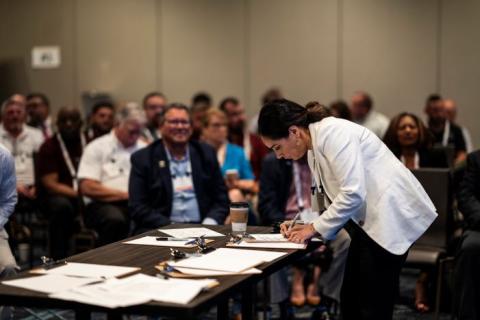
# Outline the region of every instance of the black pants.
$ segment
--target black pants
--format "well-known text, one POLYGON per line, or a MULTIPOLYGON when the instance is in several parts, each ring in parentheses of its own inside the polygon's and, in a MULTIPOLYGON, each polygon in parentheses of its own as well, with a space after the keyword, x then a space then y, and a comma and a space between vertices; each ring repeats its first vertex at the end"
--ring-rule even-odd
POLYGON ((385 320, 392 319, 394 303, 398 292, 398 281, 400 272, 407 255, 407 253, 400 255, 395 255, 387 251, 370 238, 358 225, 351 221, 345 226, 351 238, 351 242, 347 259, 341 295, 341 311, 343 320, 385 320))
POLYGON ((70 254, 70 247, 71 239, 76 227, 76 221, 78 209, 78 200, 58 195, 52 195, 42 198, 42 210, 49 221, 49 235, 50 239, 49 243, 50 247, 50 256, 56 260, 64 258, 70 254))
POLYGON ((86 224, 89 228, 93 228, 98 234, 98 238, 97 245, 100 246, 124 239, 128 236, 129 228, 129 222, 127 201, 115 202, 104 202, 94 201, 86 206, 86 224))
POLYGON ((480 231, 475 231, 469 230, 464 233, 460 249, 457 255, 454 276, 454 283, 453 298, 454 312, 456 319, 463 320, 473 320, 480 319, 480 231))

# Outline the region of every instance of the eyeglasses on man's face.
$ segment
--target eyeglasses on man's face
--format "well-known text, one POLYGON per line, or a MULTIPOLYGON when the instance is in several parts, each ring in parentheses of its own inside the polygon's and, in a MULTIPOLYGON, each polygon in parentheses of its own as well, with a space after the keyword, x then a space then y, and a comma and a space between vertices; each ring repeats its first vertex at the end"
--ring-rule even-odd
POLYGON ((190 121, 183 119, 165 119, 165 121, 168 125, 175 126, 190 126, 190 121))

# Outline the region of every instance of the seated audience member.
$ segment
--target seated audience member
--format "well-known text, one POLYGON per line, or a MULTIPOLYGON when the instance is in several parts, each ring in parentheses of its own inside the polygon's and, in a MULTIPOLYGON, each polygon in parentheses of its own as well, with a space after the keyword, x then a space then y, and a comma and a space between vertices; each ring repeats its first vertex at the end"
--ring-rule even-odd
MULTIPOLYGON (((15 168, 14 160, 9 151, 4 146, 0 145, 0 226, 0 279, 14 275, 16 272, 17 267, 16 262, 9 245, 8 235, 5 229, 5 225, 8 221, 11 214, 13 213, 17 199, 16 187, 15 168)), ((0 319, 10 319, 11 315, 11 309, 0 306, 0 319)))
POLYGON ((97 244, 102 245, 117 241, 127 237, 129 230, 128 203, 128 182, 131 168, 130 157, 134 152, 144 147, 145 143, 139 140, 145 121, 145 116, 143 110, 135 104, 128 104, 117 113, 117 122, 113 130, 108 134, 96 139, 86 146, 81 159, 78 172, 78 178, 80 182, 80 192, 92 201, 86 205, 85 221, 87 226, 96 230, 99 236, 97 244))
POLYGON ((91 112, 89 116, 87 127, 85 131, 85 135, 87 139, 87 142, 91 142, 93 140, 110 132, 114 125, 115 110, 115 106, 111 102, 105 101, 101 101, 96 103, 93 107, 91 112))
POLYGON ((455 151, 454 160, 454 164, 458 164, 466 159, 466 146, 461 129, 456 125, 447 120, 447 116, 445 110, 442 98, 438 95, 432 93, 427 99, 425 108, 425 112, 428 117, 428 127, 434 138, 434 146, 449 147, 453 147, 455 151))
POLYGON ((162 93, 158 92, 151 92, 146 95, 143 100, 143 106, 145 113, 147 122, 142 134, 143 138, 149 143, 150 143, 160 138, 160 131, 159 127, 161 118, 167 102, 166 97, 162 93))
MULTIPOLYGON (((262 95, 261 100, 261 106, 262 106, 272 101, 284 98, 284 97, 280 89, 274 87, 269 89, 262 95)), ((248 122, 248 131, 254 134, 258 134, 258 119, 259 115, 257 112, 248 122)))
POLYGON ((25 124, 27 115, 25 104, 11 100, 6 100, 2 106, 2 123, 0 127, 0 143, 4 145, 13 155, 15 162, 15 171, 17 184, 18 200, 16 211, 21 212, 32 208, 32 200, 36 199, 35 175, 34 156, 38 151, 44 140, 43 135, 41 131, 25 124))
POLYGON ((351 109, 352 120, 357 123, 367 128, 373 132, 381 139, 382 139, 387 129, 389 123, 389 119, 384 115, 374 110, 373 109, 373 100, 370 95, 365 92, 357 92, 352 96, 350 109, 351 109))
MULTIPOLYGON (((312 210, 312 199, 311 195, 312 177, 308 165, 306 157, 296 161, 279 159, 272 153, 265 157, 260 183, 260 188, 258 210, 265 225, 292 219, 298 211, 303 212, 302 219, 313 219, 315 214, 312 210)), ((338 301, 340 300, 340 290, 342 282, 344 266, 346 261, 350 239, 346 232, 343 228, 337 235, 336 239, 331 242, 329 246, 333 252, 333 259, 328 272, 322 274, 323 294, 338 301)), ((290 301, 293 305, 300 306, 306 302, 310 304, 317 304, 321 301, 318 292, 319 279, 321 269, 318 265, 313 269, 313 274, 305 291, 304 284, 305 268, 300 261, 293 271, 292 286, 290 301)), ((279 273, 271 282, 272 286, 271 294, 272 302, 278 303, 285 299, 286 277, 281 282, 279 273)), ((320 259, 310 259, 318 263, 320 259)))
POLYGON ((70 239, 74 232, 76 218, 79 206, 77 171, 83 149, 86 144, 85 138, 81 131, 82 121, 80 111, 74 108, 64 107, 59 110, 56 123, 58 131, 55 135, 45 141, 41 147, 37 159, 39 183, 39 195, 42 210, 49 219, 50 249, 50 256, 56 260, 64 258, 70 254, 69 249, 70 239))
POLYGON ((228 141, 243 148, 246 156, 249 160, 251 164, 256 179, 257 181, 260 177, 263 158, 270 152, 265 146, 257 135, 252 133, 249 133, 246 127, 246 114, 243 106, 239 101, 239 100, 233 97, 226 97, 220 104, 220 109, 226 113, 228 124, 228 141))
POLYGON ((465 174, 458 197, 458 206, 465 218, 465 227, 460 248, 457 253, 454 274, 454 279, 453 302, 455 319, 470 319, 472 320, 480 318, 480 279, 479 275, 480 265, 480 151, 476 151, 468 155, 465 174))
POLYGON ((31 93, 26 96, 26 108, 28 116, 28 125, 36 128, 42 131, 45 139, 49 138, 53 135, 52 120, 50 114, 50 105, 49 100, 47 96, 41 93, 31 93))
POLYGON ((448 164, 446 156, 442 151, 438 150, 432 149, 432 138, 431 134, 420 119, 415 115, 407 112, 403 112, 392 119, 384 138, 384 142, 389 148, 405 165, 408 169, 416 169, 426 167, 448 168, 448 164))
POLYGON ((352 121, 352 115, 347 103, 342 100, 338 100, 333 102, 332 102, 329 107, 330 113, 331 111, 332 116, 352 121))
POLYGON ((472 141, 471 136, 468 129, 466 127, 458 125, 456 122, 457 114, 457 106, 455 101, 451 99, 445 99, 443 103, 445 109, 447 120, 451 123, 455 124, 461 129, 466 146, 466 151, 469 153, 473 151, 473 145, 472 141))
POLYGON ((244 193, 255 193, 257 188, 253 173, 250 164, 246 158, 244 151, 241 147, 228 143, 227 136, 227 120, 224 112, 215 108, 208 110, 203 120, 202 140, 214 148, 217 153, 217 158, 226 184, 229 191, 229 198, 231 202, 240 202, 245 201, 244 193), (236 171, 236 178, 234 175, 232 171, 236 171))
POLYGON ((191 121, 188 108, 181 104, 173 103, 166 107, 161 124, 161 130, 162 138, 132 155, 132 167, 129 185, 129 208, 131 217, 135 225, 135 233, 140 233, 175 222, 188 223, 223 224, 228 212, 228 197, 227 192, 218 163, 215 151, 209 146, 200 142, 189 140, 192 132, 191 121))
POLYGON ((206 112, 212 107, 212 98, 208 93, 200 92, 193 96, 192 100, 192 104, 190 110, 190 116, 192 120, 192 133, 191 140, 199 140, 202 132, 202 122, 206 112))
MULTIPOLYGON (((432 138, 431 134, 426 128, 422 121, 415 115, 407 112, 403 112, 392 119, 384 138, 384 142, 389 148, 400 160, 408 169, 417 169, 427 167, 448 168, 448 164, 446 156, 441 150, 432 149, 432 138)), ((431 276, 429 270, 422 270, 417 282, 415 292, 415 308, 420 312, 426 312, 430 310, 428 295, 428 288, 431 276)))

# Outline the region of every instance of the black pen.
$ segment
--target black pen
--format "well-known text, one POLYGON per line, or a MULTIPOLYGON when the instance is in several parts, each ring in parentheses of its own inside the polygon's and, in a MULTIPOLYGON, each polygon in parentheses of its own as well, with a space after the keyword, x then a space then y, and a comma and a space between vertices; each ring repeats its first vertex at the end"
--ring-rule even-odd
POLYGON ((56 261, 54 262, 48 263, 42 266, 43 269, 48 270, 62 265, 66 265, 68 261, 62 260, 58 261, 56 261))
POLYGON ((156 237, 156 240, 159 241, 187 241, 196 240, 193 238, 183 238, 167 237, 156 237))

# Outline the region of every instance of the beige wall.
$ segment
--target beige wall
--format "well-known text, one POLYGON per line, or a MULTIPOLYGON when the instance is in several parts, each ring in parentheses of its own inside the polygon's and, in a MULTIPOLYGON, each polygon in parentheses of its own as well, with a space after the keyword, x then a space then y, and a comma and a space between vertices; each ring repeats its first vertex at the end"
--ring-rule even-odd
POLYGON ((480 3, 475 0, 405 0, 399 1, 371 0, 86 0, 0 0, 0 94, 2 98, 12 92, 44 91, 50 96, 54 109, 66 104, 80 104, 80 94, 85 91, 109 91, 116 99, 140 101, 145 93, 153 89, 162 91, 172 100, 188 103, 193 93, 202 90, 210 92, 217 103, 225 95, 235 95, 245 102, 250 115, 258 111, 260 95, 271 86, 279 86, 289 98, 303 103, 315 99, 327 104, 337 98, 348 99, 355 90, 367 90, 373 95, 377 109, 391 116, 403 110, 413 111, 421 115, 425 98, 429 93, 438 92, 457 100, 460 108, 459 121, 470 128, 476 146, 480 145, 480 128, 477 124, 478 113, 480 66, 477 61, 480 54, 480 3), (30 65, 30 49, 36 45, 60 45, 62 50, 62 67, 52 70, 31 70, 30 65))

